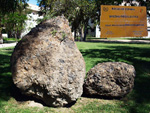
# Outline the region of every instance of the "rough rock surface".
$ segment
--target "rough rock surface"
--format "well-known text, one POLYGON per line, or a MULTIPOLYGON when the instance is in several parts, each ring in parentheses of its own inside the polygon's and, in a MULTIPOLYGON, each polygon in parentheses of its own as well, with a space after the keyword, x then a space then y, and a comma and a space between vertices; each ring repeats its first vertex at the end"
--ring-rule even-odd
POLYGON ((27 103, 26 101, 26 106, 31 107, 35 107, 41 108, 45 107, 41 104, 34 101, 28 101, 27 103))
POLYGON ((125 63, 117 62, 107 62, 105 63, 100 63, 98 64, 94 67, 87 73, 87 77, 84 84, 84 93, 85 95, 96 96, 101 96, 107 98, 119 98, 124 96, 130 92, 133 88, 134 85, 135 71, 134 67, 125 63))
POLYGON ((12 55, 11 61, 12 69, 12 73, 14 84, 25 94, 29 96, 33 96, 44 101, 47 105, 56 107, 63 106, 72 102, 82 95, 83 90, 83 86, 85 74, 85 63, 83 58, 74 41, 68 21, 62 16, 61 17, 57 17, 46 21, 40 24, 35 28, 32 29, 30 33, 25 36, 16 46, 12 55))

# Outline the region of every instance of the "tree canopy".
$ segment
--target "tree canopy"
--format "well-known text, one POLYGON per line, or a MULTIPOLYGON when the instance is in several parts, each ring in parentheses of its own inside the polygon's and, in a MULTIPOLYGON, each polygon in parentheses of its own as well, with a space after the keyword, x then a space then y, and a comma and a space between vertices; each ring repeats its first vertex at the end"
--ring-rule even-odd
MULTIPOLYGON (((101 12, 100 5, 118 5, 125 1, 133 6, 132 1, 135 1, 135 0, 43 0, 37 0, 41 6, 42 12, 45 16, 46 19, 55 16, 63 15, 69 20, 72 31, 74 31, 76 35, 76 33, 77 29, 80 34, 81 40, 85 40, 86 38, 86 34, 88 26, 88 23, 89 19, 95 20, 94 21, 95 25, 100 23, 100 18, 101 12)), ((24 3, 24 4, 29 0, 0 0, 0 30, 1 32, 2 24, 2 17, 5 17, 3 16, 10 13, 14 13, 17 9, 22 8, 25 6, 20 7, 20 3, 24 3)), ((148 10, 150 10, 150 4, 149 0, 136 0, 140 4, 140 6, 146 6, 148 10)), ((149 15, 149 11, 147 12, 149 15)), ((16 13, 15 14, 16 16, 16 13)))
POLYGON ((25 3, 29 0, 0 0, 0 13, 3 15, 7 13, 14 12, 17 8, 17 6, 18 8, 20 3, 25 3))
POLYGON ((74 31, 75 33, 78 28, 80 35, 82 41, 82 39, 84 40, 86 39, 86 35, 88 23, 89 19, 91 19, 95 20, 95 23, 99 23, 100 19, 100 5, 113 5, 113 4, 117 5, 123 1, 124 0, 38 0, 40 4, 44 10, 44 11, 48 11, 50 12, 45 15, 50 15, 54 16, 63 15, 67 18, 68 18, 69 21, 73 31, 74 31))
MULTIPOLYGON (((24 10, 27 5, 28 4, 26 4, 28 0, 0 0, 0 39, 2 38, 2 34, 1 32, 3 27, 6 22, 6 21, 10 21, 10 20, 14 19, 19 22, 21 22, 17 20, 24 18, 25 17, 21 17, 21 11, 24 10), (16 13, 17 11, 18 13, 18 14, 16 13), (13 17, 15 18, 12 18, 13 17)), ((11 21, 11 25, 14 24, 15 24, 14 21, 11 21)), ((21 23, 16 24, 18 25, 21 23)), ((10 27, 9 29, 11 29, 10 27)), ((8 26, 8 23, 7 24, 8 26)))

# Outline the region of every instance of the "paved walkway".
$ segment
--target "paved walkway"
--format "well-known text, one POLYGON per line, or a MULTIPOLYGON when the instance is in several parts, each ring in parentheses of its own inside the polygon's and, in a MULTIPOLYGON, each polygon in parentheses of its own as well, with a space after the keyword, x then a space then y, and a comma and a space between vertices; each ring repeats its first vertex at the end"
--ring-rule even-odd
POLYGON ((0 48, 11 47, 15 46, 17 43, 15 42, 16 43, 12 43, 0 44, 0 48))
POLYGON ((106 39, 102 39, 100 40, 90 40, 87 42, 100 42, 113 43, 130 43, 135 44, 133 43, 138 44, 150 44, 150 40, 110 40, 106 39))

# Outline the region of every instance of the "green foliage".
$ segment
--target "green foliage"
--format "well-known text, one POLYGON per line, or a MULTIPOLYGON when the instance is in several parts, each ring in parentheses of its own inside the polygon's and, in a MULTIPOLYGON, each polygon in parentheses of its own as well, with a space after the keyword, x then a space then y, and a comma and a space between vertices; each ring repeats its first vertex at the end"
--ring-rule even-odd
POLYGON ((19 12, 13 12, 15 13, 11 13, 7 15, 6 16, 5 18, 7 19, 4 21, 6 28, 7 31, 15 31, 15 32, 23 30, 24 27, 23 24, 27 18, 26 15, 27 14, 19 14, 19 12))
POLYGON ((63 31, 62 36, 63 40, 66 36, 66 35, 63 31))
POLYGON ((0 38, 2 37, 1 32, 3 26, 7 28, 5 29, 11 29, 10 31, 11 33, 13 21, 14 22, 13 29, 16 33, 17 30, 17 32, 21 30, 22 29, 21 27, 23 26, 22 21, 23 17, 24 19, 24 14, 23 16, 22 11, 26 8, 27 4, 25 3, 29 0, 0 0, 0 38), (11 22, 9 26, 7 22, 7 21, 11 22), (11 17, 14 19, 16 20, 12 20, 11 17), (7 24, 7 26, 4 25, 7 24), (17 24, 15 23, 18 22, 17 24))
POLYGON ((111 1, 109 0, 102 1, 96 0, 39 0, 41 6, 44 6, 43 11, 46 17, 51 17, 60 15, 64 15, 69 21, 73 32, 78 30, 80 34, 81 40, 82 40, 84 36, 84 40, 86 39, 86 35, 88 23, 89 19, 91 19, 95 20, 95 26, 98 22, 100 17, 99 13, 100 9, 100 5, 110 3, 108 4, 113 4, 117 3, 114 1, 122 1, 120 0, 111 1), (52 16, 47 16, 50 15, 52 16))
POLYGON ((54 36, 55 36, 57 32, 58 31, 54 30, 50 33, 54 36))
POLYGON ((57 0, 37 0, 39 4, 42 8, 42 13, 46 14, 47 12, 47 11, 51 10, 54 4, 57 0))
POLYGON ((0 13, 3 17, 5 14, 11 13, 15 11, 16 11, 16 10, 19 6, 20 2, 21 3, 27 4, 25 3, 29 0, 0 0, 0 13))

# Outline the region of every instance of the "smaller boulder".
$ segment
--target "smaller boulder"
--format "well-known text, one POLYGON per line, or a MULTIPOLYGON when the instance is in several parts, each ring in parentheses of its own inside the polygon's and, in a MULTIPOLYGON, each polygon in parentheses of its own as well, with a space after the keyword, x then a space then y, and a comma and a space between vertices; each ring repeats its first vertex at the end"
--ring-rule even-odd
POLYGON ((100 63, 98 64, 94 67, 87 73, 87 77, 84 84, 84 94, 86 95, 95 96, 99 96, 107 98, 119 98, 123 97, 128 94, 128 93, 132 91, 134 85, 135 71, 134 67, 125 63, 117 62, 108 62, 104 63, 100 63))

